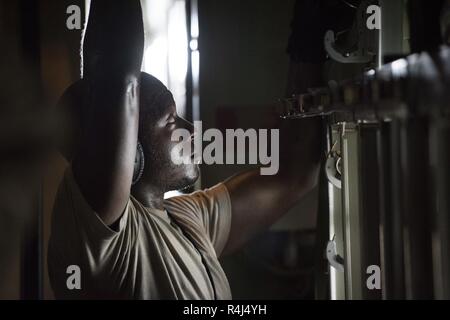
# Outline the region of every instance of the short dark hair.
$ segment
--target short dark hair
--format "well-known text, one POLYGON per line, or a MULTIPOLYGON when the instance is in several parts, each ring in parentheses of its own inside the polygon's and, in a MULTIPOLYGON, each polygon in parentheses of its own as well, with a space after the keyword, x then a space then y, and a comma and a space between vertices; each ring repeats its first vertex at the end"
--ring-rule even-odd
POLYGON ((152 119, 154 121, 160 118, 163 113, 168 106, 174 103, 173 97, 171 93, 163 83, 155 77, 145 72, 141 72, 140 87, 140 128, 142 123, 152 123, 152 119))
MULTIPOLYGON (((86 115, 88 100, 88 88, 86 80, 80 79, 67 88, 59 100, 58 100, 56 112, 61 116, 63 129, 63 137, 62 142, 58 148, 59 150, 68 161, 71 161, 75 152, 78 148, 81 133, 86 115)), ((148 131, 148 125, 160 118, 167 106, 174 103, 173 97, 171 93, 163 83, 155 77, 145 72, 141 72, 140 87, 140 113, 139 130, 140 136, 144 131, 148 131)))

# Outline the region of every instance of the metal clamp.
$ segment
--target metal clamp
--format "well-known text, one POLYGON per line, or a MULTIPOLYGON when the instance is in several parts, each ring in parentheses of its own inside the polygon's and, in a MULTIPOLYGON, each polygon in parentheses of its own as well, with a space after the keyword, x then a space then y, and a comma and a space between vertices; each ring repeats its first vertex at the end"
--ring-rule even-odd
POLYGON ((327 159, 325 165, 325 171, 328 181, 332 184, 337 188, 340 189, 342 188, 341 177, 341 158, 338 152, 333 150, 337 144, 337 140, 333 145, 329 153, 328 152, 327 159))
POLYGON ((325 35, 324 44, 326 51, 331 58, 336 61, 342 63, 367 63, 373 61, 373 56, 367 55, 361 55, 359 51, 344 54, 340 52, 337 48, 335 43, 336 41, 334 32, 332 30, 328 30, 325 35))
POLYGON ((332 240, 329 240, 327 244, 326 253, 327 259, 330 265, 340 272, 344 272, 344 259, 340 256, 337 253, 336 244, 334 238, 335 240, 335 235, 334 235, 332 240))

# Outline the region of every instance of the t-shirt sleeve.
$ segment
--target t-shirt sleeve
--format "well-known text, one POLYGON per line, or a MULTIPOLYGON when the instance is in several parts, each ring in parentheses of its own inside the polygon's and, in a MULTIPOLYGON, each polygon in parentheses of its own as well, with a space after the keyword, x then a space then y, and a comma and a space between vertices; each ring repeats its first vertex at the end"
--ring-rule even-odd
MULTIPOLYGON (((58 297, 70 298, 76 293, 66 288, 66 268, 70 265, 78 265, 85 273, 101 273, 99 270, 112 264, 105 261, 117 258, 117 246, 130 246, 136 237, 136 229, 132 217, 133 205, 129 200, 118 223, 118 229, 114 230, 105 224, 84 198, 73 175, 70 165, 66 170, 58 190, 53 209, 51 232, 49 243, 49 252, 48 256, 49 274, 53 289, 58 297)), ((86 276, 82 278, 82 287, 88 285, 84 280, 86 276)))
POLYGON ((196 219, 207 235, 212 243, 218 257, 220 256, 227 242, 230 230, 232 214, 231 209, 231 202, 229 194, 225 184, 220 183, 210 188, 197 191, 189 195, 177 196, 169 199, 168 204, 168 210, 175 210, 191 216, 196 219))
POLYGON ((66 170, 63 178, 59 186, 53 209, 49 249, 52 248, 52 259, 56 256, 60 258, 75 260, 78 262, 87 258, 89 262, 94 264, 98 262, 114 247, 114 243, 118 241, 119 235, 126 236, 127 240, 131 241, 130 237, 137 232, 130 232, 130 221, 131 201, 128 202, 117 225, 119 226, 116 231, 105 224, 99 216, 86 201, 74 178, 70 165, 66 170))
POLYGON ((71 211, 75 215, 74 219, 78 220, 78 226, 86 235, 91 241, 102 240, 108 240, 119 234, 125 228, 129 210, 130 200, 126 205, 117 225, 118 225, 118 230, 114 230, 105 224, 103 221, 87 202, 80 189, 73 175, 71 166, 69 166, 65 172, 61 187, 63 188, 62 193, 66 194, 62 196, 66 203, 62 203, 62 209, 71 211))

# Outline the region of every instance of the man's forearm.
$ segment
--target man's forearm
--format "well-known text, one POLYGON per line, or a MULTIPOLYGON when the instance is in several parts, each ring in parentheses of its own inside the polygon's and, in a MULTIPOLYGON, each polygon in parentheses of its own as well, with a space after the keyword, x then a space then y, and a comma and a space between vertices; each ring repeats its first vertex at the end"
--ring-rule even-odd
MULTIPOLYGON (((297 182, 306 186, 308 181, 314 183, 317 178, 320 165, 322 146, 323 131, 321 118, 306 118, 299 120, 287 120, 281 121, 280 127, 280 134, 281 138, 280 147, 280 177, 284 177, 288 181, 292 181, 294 188, 297 182)), ((286 95, 290 96, 294 94, 299 94, 307 92, 308 88, 318 87, 323 85, 322 72, 322 63, 316 63, 298 62, 290 60, 287 90, 286 95)))
POLYGON ((224 255, 232 252, 241 246, 257 233, 267 228, 284 214, 309 191, 314 187, 317 182, 320 164, 321 125, 320 120, 308 119, 309 120, 283 121, 281 131, 279 172, 274 175, 261 175, 259 168, 233 176, 224 182, 230 194, 232 209, 231 229, 228 242, 224 251, 224 255))
MULTIPOLYGON (((278 174, 270 176, 260 175, 259 169, 237 175, 224 181, 230 194, 232 207, 232 219, 229 239, 224 250, 225 254, 232 252, 240 247, 249 239, 257 233, 267 228, 297 203, 317 183, 320 166, 322 135, 322 126, 321 119, 286 120, 280 122, 280 160, 278 174)), ((296 63, 291 65, 290 71, 288 95, 305 92, 307 88, 321 85, 321 65, 296 63)))
POLYGON ((311 188, 316 184, 320 163, 322 145, 321 147, 322 126, 320 117, 298 120, 283 120, 280 131, 281 138, 280 147, 280 167, 277 179, 281 179, 286 181, 286 183, 291 183, 294 188, 296 184, 301 188, 311 188))

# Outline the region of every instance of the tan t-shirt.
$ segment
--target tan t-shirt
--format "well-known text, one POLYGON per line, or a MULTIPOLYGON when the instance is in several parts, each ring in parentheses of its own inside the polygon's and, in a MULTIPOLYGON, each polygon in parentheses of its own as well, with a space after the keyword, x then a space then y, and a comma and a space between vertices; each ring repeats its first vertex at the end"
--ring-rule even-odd
POLYGON ((165 211, 146 208, 131 195, 119 223, 119 231, 114 231, 105 224, 87 203, 81 193, 69 166, 60 185, 54 207, 48 257, 49 272, 51 283, 57 299, 88 299, 92 298, 127 299, 231 299, 230 288, 225 274, 218 260, 228 238, 231 219, 231 207, 229 194, 224 184, 219 184, 209 189, 195 192, 189 195, 165 199, 165 211), (76 273, 71 265, 79 266, 81 289, 74 288, 76 281, 73 277, 76 273))

